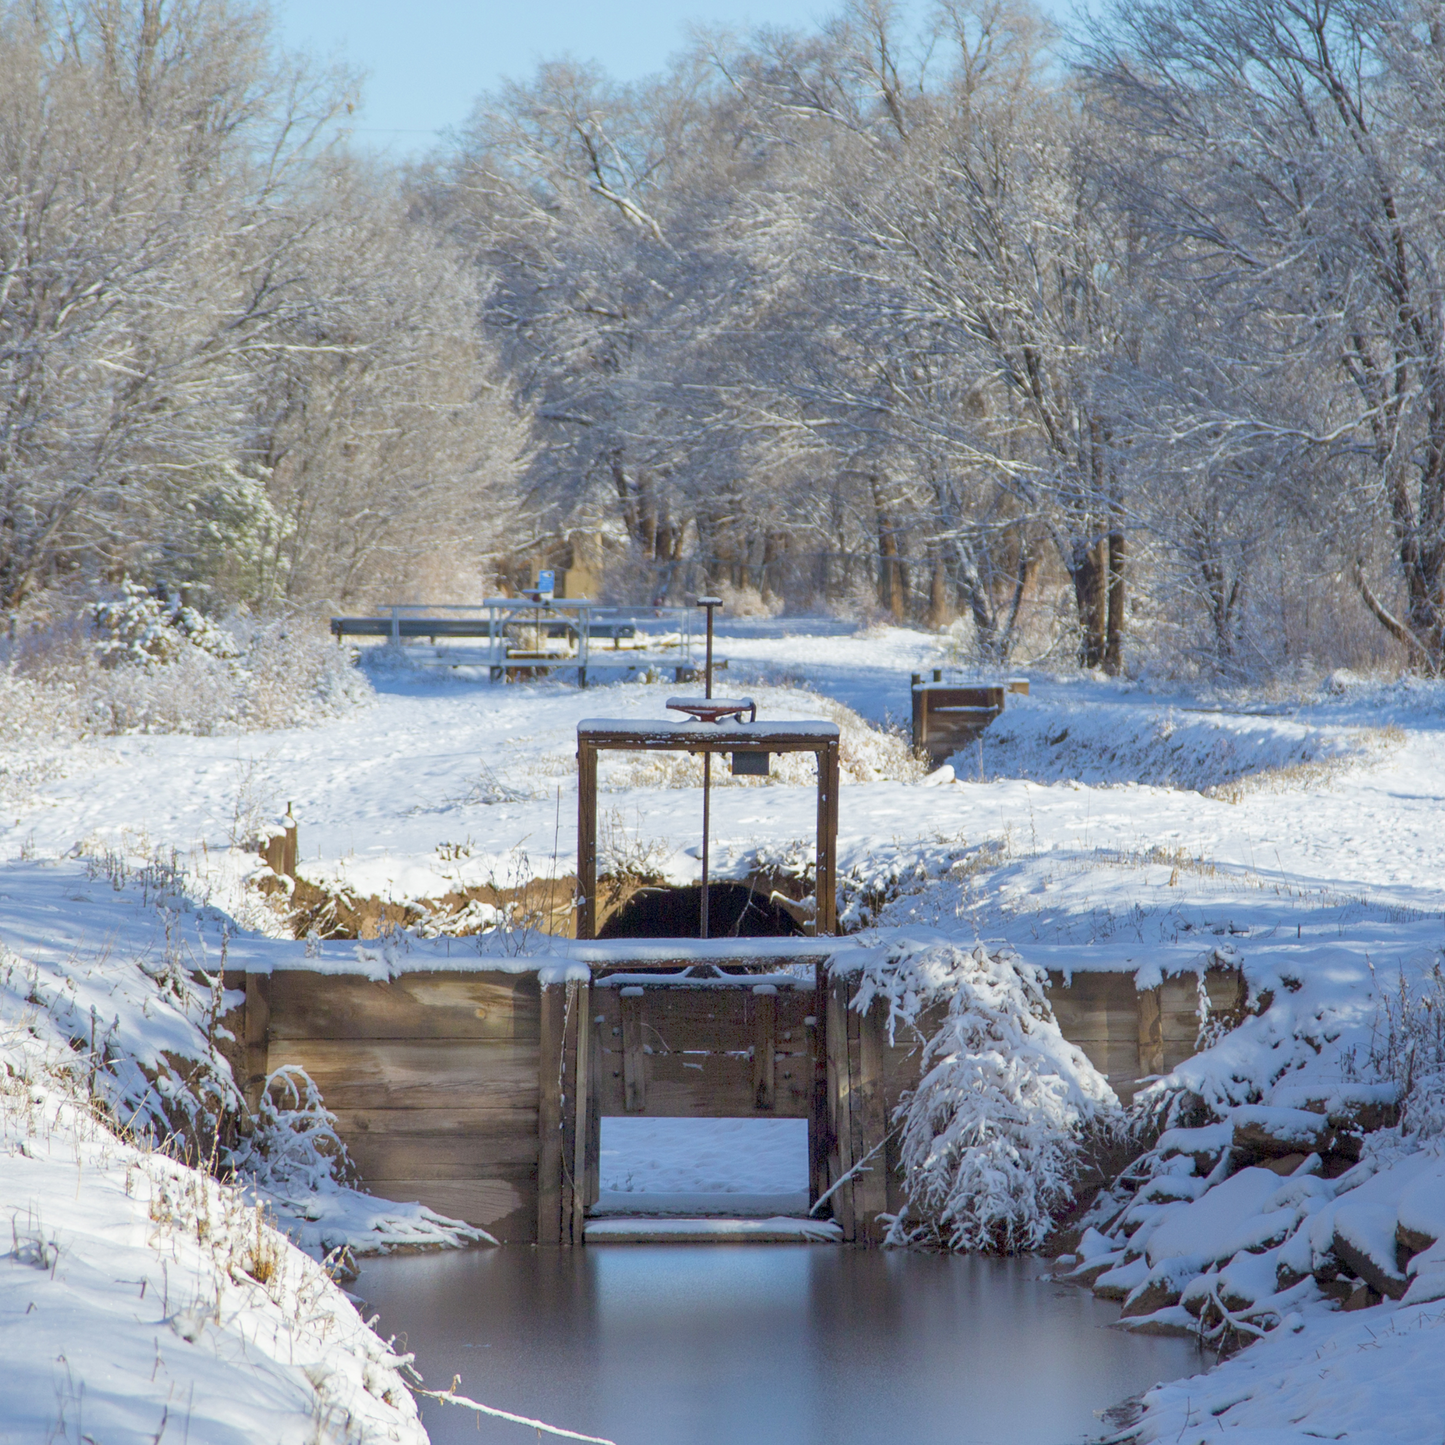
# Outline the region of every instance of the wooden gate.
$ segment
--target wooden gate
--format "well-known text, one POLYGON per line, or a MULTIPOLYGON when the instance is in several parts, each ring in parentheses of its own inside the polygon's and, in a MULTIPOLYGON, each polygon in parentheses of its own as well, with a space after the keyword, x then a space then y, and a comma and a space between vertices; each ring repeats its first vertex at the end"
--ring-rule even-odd
MULTIPOLYGON (((859 976, 827 970, 819 957, 760 965, 755 957, 723 960, 734 974, 708 959, 686 963, 688 944, 678 943, 672 964, 562 962, 548 969, 419 971, 385 979, 297 970, 227 975, 227 986, 244 990, 245 1006, 224 1021, 237 1040, 237 1065, 253 1107, 268 1075, 287 1067, 303 1068, 319 1088, 365 1184, 385 1197, 419 1201, 516 1243, 582 1244, 587 1208, 598 1199, 601 1118, 612 1115, 683 1117, 787 1117, 808 1119, 810 1203, 824 1197, 846 1240, 877 1242, 884 1228, 878 1217, 902 1207, 893 1111, 920 1075, 917 1037, 888 1038, 886 1007, 880 1000, 862 1014, 853 1006, 859 976)), ((1080 1046, 1126 1101, 1143 1078, 1164 1072, 1194 1051, 1201 988, 1217 1014, 1242 1008, 1243 982, 1237 970, 1169 976, 1158 988, 1140 990, 1130 972, 1050 974, 1050 997, 1063 1035, 1080 1046)))
POLYGON ((699 964, 676 971, 602 972, 590 982, 543 987, 541 994, 538 1235, 539 1243, 582 1243, 587 1208, 599 1198, 600 1119, 609 1116, 716 1118, 803 1118, 809 1121, 810 1202, 826 1189, 827 1139, 824 1126, 825 1060, 819 1044, 818 996, 811 967, 804 973, 729 974, 711 964, 699 964))

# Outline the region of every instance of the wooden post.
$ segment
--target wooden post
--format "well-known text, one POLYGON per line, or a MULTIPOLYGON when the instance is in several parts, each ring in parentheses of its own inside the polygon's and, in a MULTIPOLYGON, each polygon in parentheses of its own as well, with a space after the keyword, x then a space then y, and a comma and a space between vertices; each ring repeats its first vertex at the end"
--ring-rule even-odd
POLYGON ((597 1203, 600 1197, 600 1166, 602 1079, 603 1052, 602 1041, 603 1016, 597 1015, 592 1020, 587 1118, 587 1158, 584 1201, 588 1207, 597 1203))
POLYGON ((811 1099, 808 1123, 809 1175, 809 1205, 813 1206, 829 1186, 829 1157, 835 1145, 829 1126, 828 1087, 828 1066, 826 1046, 826 1027, 828 996, 826 964, 816 964, 813 1011, 805 1020, 808 1066, 811 1070, 811 1099))
POLYGON ((579 739, 578 750, 578 833, 577 852, 578 907, 576 937, 586 941, 595 938, 597 921, 596 904, 597 877, 596 826, 597 748, 591 742, 579 739))
POLYGON ((1164 1070, 1164 1044, 1162 1026, 1162 988, 1154 988, 1137 991, 1139 1064, 1138 1077, 1163 1075, 1164 1070))
POLYGON ((918 753, 926 744, 925 719, 925 703, 926 695, 921 689, 922 679, 921 674, 915 673, 911 675, 911 737, 913 750, 918 753))
POLYGON ((646 1082, 644 1040, 644 991, 641 987, 633 986, 620 989, 620 1005, 622 1022, 624 1107, 627 1112, 643 1112, 646 1108, 646 1082))
POLYGON ((543 985, 540 990, 539 1046, 539 1107, 538 1114, 539 1148, 537 1192, 537 1239, 539 1245, 558 1245, 562 1242, 561 1217, 563 1131, 562 1126, 562 1103, 563 1043, 566 997, 565 988, 555 985, 543 985))
POLYGON ((270 974, 249 973, 245 975, 244 1042, 245 1079, 243 1087, 247 1105, 253 1114, 258 1110, 268 1073, 271 979, 270 974))
POLYGON ((584 1244, 588 1173, 588 1140, 590 1132, 588 1109, 589 1086, 592 1072, 589 1060, 589 1047, 593 1032, 590 1010, 590 983, 580 981, 568 986, 573 995, 571 1012, 574 1020, 575 1044, 574 1060, 573 1145, 571 1180, 571 1244, 578 1246, 584 1244))
POLYGON ((857 1021, 857 1086, 853 1101, 854 1145, 857 1159, 867 1161, 854 1184, 854 1205, 857 1237, 873 1244, 881 1243, 883 1229, 877 1217, 887 1210, 886 1110, 883 1092, 883 1019, 879 1005, 875 1004, 865 1015, 850 1009, 849 1018, 857 1021))
POLYGON ((844 979, 833 979, 829 984, 826 1020, 826 1036, 828 1091, 828 1125, 833 1147, 829 1160, 829 1187, 837 1186, 830 1200, 834 1217, 839 1223, 845 1242, 852 1242, 856 1239, 852 1180, 838 1185, 853 1166, 847 1003, 847 985, 844 979))
MULTIPOLYGON (((860 1093, 861 1085, 861 1067, 859 1033, 860 1018, 856 1011, 849 1006, 848 991, 845 983, 841 998, 846 1042, 845 1065, 847 1072, 847 1119, 850 1141, 851 1167, 858 1169, 866 1153, 860 1093)), ((853 1241, 866 1243, 868 1239, 864 1192, 861 1186, 863 1176, 860 1168, 849 1185, 853 1241)))
POLYGON ((836 860, 838 822, 839 746, 835 740, 817 750, 818 781, 816 860, 816 912, 815 933, 820 936, 836 934, 837 928, 836 860))
POLYGON ((777 1005, 777 991, 775 985, 761 984, 752 989, 753 1024, 753 1082, 755 1105, 758 1110, 774 1110, 776 1101, 775 1072, 777 1005))

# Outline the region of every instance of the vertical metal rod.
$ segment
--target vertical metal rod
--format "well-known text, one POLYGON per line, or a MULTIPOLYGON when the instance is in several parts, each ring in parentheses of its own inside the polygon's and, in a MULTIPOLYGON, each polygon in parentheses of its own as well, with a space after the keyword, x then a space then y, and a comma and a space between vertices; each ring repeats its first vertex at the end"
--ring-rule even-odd
POLYGON ((705 939, 709 938, 709 849, 711 752, 704 752, 702 854, 701 852, 702 872, 700 916, 700 938, 705 939))
POLYGON ((713 695, 713 610, 715 603, 710 599, 704 602, 706 611, 706 643, 705 666, 705 697, 711 699, 713 695))
MULTIPOLYGON (((701 854, 702 872, 700 912, 700 939, 709 938, 709 857, 711 754, 704 751, 702 850, 701 854)), ((704 608, 706 617, 705 696, 710 700, 713 695, 713 620, 714 608, 721 604, 721 599, 712 597, 698 597, 698 605, 704 608)))

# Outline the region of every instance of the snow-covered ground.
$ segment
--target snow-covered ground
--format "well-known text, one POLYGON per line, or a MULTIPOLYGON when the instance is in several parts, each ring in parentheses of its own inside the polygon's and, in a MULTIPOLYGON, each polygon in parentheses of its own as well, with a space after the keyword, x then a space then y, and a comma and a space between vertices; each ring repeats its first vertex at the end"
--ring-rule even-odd
MULTIPOLYGON (((92 1106, 93 1087, 64 1041, 54 1038, 42 1003, 0 1013, 0 1199, 10 1246, 0 1257, 0 1442, 188 1440, 215 1442, 425 1442, 414 1401, 400 1373, 407 1361, 371 1332, 321 1265, 291 1244, 243 1194, 119 1134, 92 1106)), ((176 1017, 153 1017, 155 1047, 187 1043, 176 1017)), ((22 970, 42 990, 50 984, 43 969, 22 970)))
MULTIPOLYGON (((949 664, 943 642, 922 632, 785 622, 724 628, 725 691, 755 696, 763 718, 834 716, 845 730, 839 854, 850 918, 999 947, 1052 969, 1133 968, 1142 983, 1219 956, 1242 965, 1255 996, 1272 993, 1238 1071, 1257 1082, 1270 1051, 1298 1051, 1313 1009, 1325 1059, 1347 1030, 1367 1041, 1383 978, 1429 969, 1445 942, 1445 689, 1420 685, 1352 686, 1302 702, 1218 699, 1040 676, 984 740, 924 779, 892 726, 908 718, 908 674, 949 664)), ((476 948, 473 940, 407 938, 382 945, 295 942, 242 885, 254 857, 239 845, 290 803, 300 820, 303 876, 390 899, 434 899, 456 887, 571 873, 575 842, 575 725, 582 716, 659 717, 673 686, 632 683, 577 689, 562 681, 510 686, 395 669, 374 672, 375 702, 306 728, 224 737, 126 736, 15 756, 0 776, 0 938, 14 957, 46 970, 53 992, 75 984, 75 1017, 107 1025, 112 1007, 98 996, 103 960, 158 958, 180 946, 214 966, 226 917, 230 959, 414 966, 476 948), (146 873, 125 880, 116 863, 158 857, 185 876, 191 912, 156 913, 146 873)), ((1147 1416, 1207 1438, 1246 1422, 1261 1442, 1335 1433, 1329 1393, 1303 1384, 1321 1359, 1354 1360, 1369 1320, 1379 1319, 1378 1371, 1406 1378, 1429 1351, 1444 1305, 1392 1303, 1346 1317, 1320 1301, 1300 1311, 1301 1329, 1275 1332, 1210 1377, 1167 1388, 1147 1416)), ((685 760, 609 758, 603 776, 604 839, 615 855, 680 881, 697 877, 700 792, 685 760)), ((807 863, 815 818, 809 765, 794 763, 767 782, 723 780, 713 797, 714 875, 743 874, 758 862, 807 863)), ((799 1154, 749 1147, 754 1176, 719 1169, 722 1134, 684 1154, 655 1126, 606 1140, 608 1194, 774 1193, 799 1154)), ((1377 1399, 1378 1439, 1437 1441, 1424 1427, 1433 1408, 1423 1387, 1397 1415, 1377 1399)), ((1357 1391, 1370 1362, 1362 1355, 1330 1377, 1357 1391)), ((24 1186, 5 1181, 0 1199, 24 1215, 24 1186)))
POLYGON ((594 1214, 767 1216, 806 1213, 808 1206, 807 1122, 800 1119, 736 1119, 704 1120, 620 1117, 603 1119, 600 1164, 600 1198, 594 1214))

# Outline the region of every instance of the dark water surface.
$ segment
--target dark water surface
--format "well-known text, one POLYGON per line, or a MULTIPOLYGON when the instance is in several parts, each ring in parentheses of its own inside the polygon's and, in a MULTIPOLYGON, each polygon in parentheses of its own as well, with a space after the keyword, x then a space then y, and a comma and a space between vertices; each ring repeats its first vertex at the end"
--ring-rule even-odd
MULTIPOLYGON (((1158 1381, 1196 1372, 1208 1363, 1189 1340, 1134 1337, 1107 1327, 1119 1311, 1082 1290, 1037 1279, 1039 1262, 798 1246, 597 1246, 575 1251, 514 1248, 368 1261, 354 1290, 379 1314, 379 1333, 403 1335, 430 1387, 443 1388, 459 1373, 462 1393, 492 1405, 628 1445, 1062 1445, 1107 1432, 1095 1414, 1158 1381)), ((434 1444, 532 1445, 536 1431, 429 1402, 424 1416, 434 1444)))

